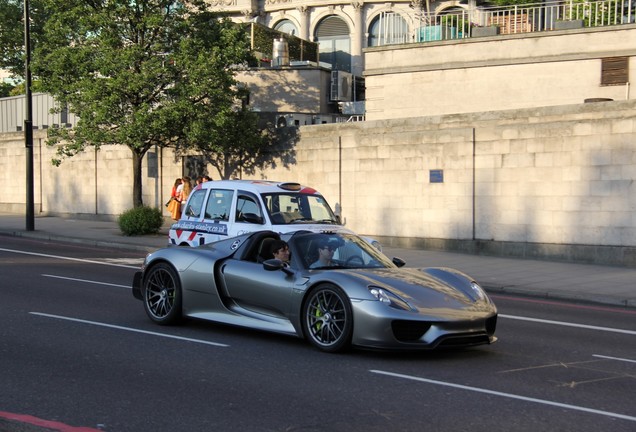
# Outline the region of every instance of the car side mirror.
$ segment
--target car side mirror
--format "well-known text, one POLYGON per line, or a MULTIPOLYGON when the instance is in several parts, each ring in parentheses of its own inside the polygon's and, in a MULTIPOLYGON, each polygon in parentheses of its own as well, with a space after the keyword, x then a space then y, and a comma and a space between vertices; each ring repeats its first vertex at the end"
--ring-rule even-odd
POLYGON ((393 257, 392 260, 393 264, 394 264, 398 267, 402 267, 406 265, 406 262, 402 259, 398 257, 393 257))
POLYGON ((281 270, 285 273, 289 275, 293 274, 293 272, 286 263, 278 259, 273 258, 263 261, 263 266, 264 270, 269 271, 274 271, 281 270))

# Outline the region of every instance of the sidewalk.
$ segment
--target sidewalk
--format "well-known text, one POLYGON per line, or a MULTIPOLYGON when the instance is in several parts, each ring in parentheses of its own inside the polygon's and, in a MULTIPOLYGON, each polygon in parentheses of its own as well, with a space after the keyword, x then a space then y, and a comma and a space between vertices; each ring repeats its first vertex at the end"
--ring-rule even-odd
MULTIPOLYGON (((389 256, 398 256, 405 260, 408 267, 419 267, 438 266, 455 268, 472 276, 489 292, 498 294, 513 293, 551 299, 565 299, 636 308, 636 269, 604 266, 483 256, 439 251, 393 248, 385 247, 384 252, 389 256)), ((68 219, 57 217, 36 217, 34 231, 25 231, 26 219, 24 215, 0 213, 0 234, 53 241, 80 243, 101 247, 149 252, 167 245, 169 224, 164 225, 159 234, 133 237, 124 236, 120 231, 117 223, 94 220, 68 219)), ((0 236, 0 248, 3 242, 0 236)))

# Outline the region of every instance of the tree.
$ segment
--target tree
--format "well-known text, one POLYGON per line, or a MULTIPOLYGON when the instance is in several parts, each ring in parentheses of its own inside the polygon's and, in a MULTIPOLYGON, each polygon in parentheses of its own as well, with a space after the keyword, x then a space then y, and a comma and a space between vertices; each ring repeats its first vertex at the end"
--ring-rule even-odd
POLYGON ((191 147, 193 136, 202 141, 205 137, 219 132, 211 129, 236 115, 228 115, 239 102, 241 91, 234 78, 234 72, 252 59, 247 36, 242 28, 207 11, 203 1, 143 0, 42 0, 50 14, 41 40, 33 56, 33 72, 42 82, 42 90, 53 95, 56 100, 80 118, 74 128, 49 129, 49 143, 59 146, 57 164, 91 146, 99 149, 102 145, 123 144, 131 150, 133 174, 133 207, 142 206, 141 165, 146 152, 155 146, 172 146, 183 151, 191 147))
MULTIPOLYGON (((228 179, 246 174, 253 174, 257 168, 268 166, 275 167, 278 159, 286 166, 293 161, 295 155, 293 148, 297 140, 295 132, 297 128, 274 129, 273 125, 265 119, 260 118, 258 114, 247 109, 245 104, 235 105, 224 108, 217 116, 202 116, 193 123, 193 127, 189 129, 187 139, 188 147, 183 150, 194 149, 203 155, 203 159, 217 170, 218 177, 222 179, 228 179)), ((244 98, 248 96, 241 87, 238 94, 244 98)))
POLYGON ((12 85, 7 83, 1 82, 0 83, 0 98, 9 96, 11 94, 11 90, 15 87, 12 85))
MULTIPOLYGON (((0 0, 0 39, 0 68, 9 70, 16 78, 23 78, 25 73, 24 56, 24 24, 23 20, 24 14, 24 0, 0 0)), ((30 0, 30 32, 32 49, 37 45, 42 33, 43 25, 46 22, 49 12, 44 6, 42 0, 30 0)))

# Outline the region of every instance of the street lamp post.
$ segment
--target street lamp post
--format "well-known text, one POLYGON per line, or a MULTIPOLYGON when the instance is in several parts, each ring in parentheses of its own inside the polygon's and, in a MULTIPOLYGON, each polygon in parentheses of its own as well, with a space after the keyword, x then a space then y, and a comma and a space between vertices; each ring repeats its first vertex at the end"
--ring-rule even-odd
POLYGON ((25 91, 26 101, 25 105, 26 109, 24 124, 26 155, 26 231, 34 231, 34 184, 33 161, 33 135, 32 108, 31 75, 30 64, 31 56, 30 33, 29 0, 24 0, 24 24, 25 46, 25 91))

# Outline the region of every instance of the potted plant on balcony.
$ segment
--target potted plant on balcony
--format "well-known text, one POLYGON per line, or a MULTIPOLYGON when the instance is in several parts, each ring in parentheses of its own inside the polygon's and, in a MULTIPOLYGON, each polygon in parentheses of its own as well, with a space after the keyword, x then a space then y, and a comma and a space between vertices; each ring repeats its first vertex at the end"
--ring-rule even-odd
POLYGON ((480 37, 495 36, 500 34, 500 26, 497 24, 490 24, 492 25, 484 26, 480 27, 480 26, 472 28, 471 31, 471 37, 480 37))
POLYGON ((554 29, 557 30, 561 30, 576 29, 583 28, 584 24, 584 20, 582 19, 574 19, 570 20, 568 19, 565 19, 561 20, 557 20, 555 23, 554 29))

